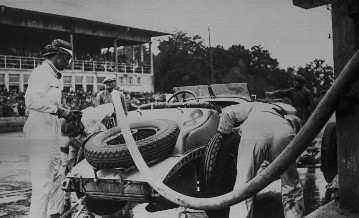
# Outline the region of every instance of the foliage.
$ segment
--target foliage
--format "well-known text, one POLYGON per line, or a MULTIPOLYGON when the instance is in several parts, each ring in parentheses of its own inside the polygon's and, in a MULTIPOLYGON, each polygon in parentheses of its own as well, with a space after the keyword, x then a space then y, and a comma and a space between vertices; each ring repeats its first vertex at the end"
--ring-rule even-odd
POLYGON ((155 89, 167 92, 172 92, 172 88, 176 86, 193 85, 207 83, 210 77, 208 74, 209 70, 208 69, 209 65, 207 59, 207 50, 204 46, 201 37, 197 35, 192 37, 183 32, 178 32, 167 40, 161 40, 158 48, 160 52, 155 59, 155 65, 156 69, 155 74, 155 89))
POLYGON ((307 81, 306 86, 313 94, 317 95, 320 91, 328 89, 334 80, 334 73, 332 67, 325 65, 324 61, 316 59, 304 67, 301 67, 296 70, 294 68, 280 69, 278 61, 271 57, 270 52, 259 45, 248 49, 241 45, 233 45, 226 49, 221 46, 210 48, 204 46, 202 38, 199 35, 191 36, 184 32, 177 32, 166 40, 159 41, 159 53, 155 58, 155 87, 156 91, 172 92, 172 88, 178 86, 211 84, 209 56, 212 52, 214 76, 214 83, 222 83, 245 82, 249 84, 250 91, 260 97, 264 97, 264 92, 279 89, 285 89, 292 86, 292 76, 296 73, 303 75, 307 81))
POLYGON ((314 61, 307 64, 305 68, 300 67, 297 72, 298 73, 305 77, 306 81, 306 86, 315 96, 319 96, 321 91, 323 91, 327 90, 331 86, 334 81, 334 72, 332 67, 324 64, 324 60, 315 59, 314 61))

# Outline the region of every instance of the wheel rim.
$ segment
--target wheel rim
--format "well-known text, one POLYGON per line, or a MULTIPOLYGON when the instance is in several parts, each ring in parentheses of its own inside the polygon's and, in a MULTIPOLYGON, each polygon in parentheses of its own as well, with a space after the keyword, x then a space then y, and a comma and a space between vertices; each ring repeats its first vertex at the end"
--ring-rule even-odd
MULTIPOLYGON (((131 129, 131 133, 135 141, 138 141, 149 137, 155 135, 158 131, 157 129, 153 128, 141 128, 137 129, 131 129)), ((106 140, 104 142, 108 145, 124 144, 126 143, 123 135, 121 131, 120 133, 110 137, 106 140)))

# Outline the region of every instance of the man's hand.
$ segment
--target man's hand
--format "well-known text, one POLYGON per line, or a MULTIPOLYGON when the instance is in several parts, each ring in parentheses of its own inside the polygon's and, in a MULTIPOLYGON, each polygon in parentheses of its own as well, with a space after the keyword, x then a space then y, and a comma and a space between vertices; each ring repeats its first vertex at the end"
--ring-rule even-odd
POLYGON ((80 111, 67 109, 65 108, 59 107, 57 112, 56 113, 56 114, 60 120, 60 118, 64 118, 66 121, 67 122, 73 121, 77 123, 81 121, 82 116, 82 112, 80 111))
POLYGON ((64 108, 60 107, 59 106, 57 111, 56 114, 57 115, 59 119, 64 118, 67 122, 71 120, 68 119, 70 118, 70 114, 71 110, 69 109, 64 108))

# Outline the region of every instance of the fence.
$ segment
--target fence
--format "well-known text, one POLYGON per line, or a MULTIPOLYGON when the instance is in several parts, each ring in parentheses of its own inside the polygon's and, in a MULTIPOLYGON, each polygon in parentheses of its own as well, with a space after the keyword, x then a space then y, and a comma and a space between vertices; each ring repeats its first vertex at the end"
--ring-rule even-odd
MULTIPOLYGON (((32 57, 8 56, 4 55, 0 55, 0 69, 34 69, 46 59, 42 58, 32 57)), ((98 72, 115 72, 115 62, 103 61, 93 61, 77 60, 73 60, 73 70, 83 71, 98 72)), ((118 63, 118 72, 122 73, 151 74, 151 66, 149 65, 125 64, 123 63, 118 63)), ((70 65, 66 70, 71 70, 70 65)))

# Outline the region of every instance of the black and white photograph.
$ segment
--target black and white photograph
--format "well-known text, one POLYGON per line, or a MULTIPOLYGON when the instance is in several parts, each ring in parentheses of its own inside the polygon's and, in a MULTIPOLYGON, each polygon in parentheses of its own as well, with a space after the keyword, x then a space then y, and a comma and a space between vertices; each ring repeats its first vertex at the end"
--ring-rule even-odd
POLYGON ((359 0, 89 0, 0 0, 0 218, 276 218, 359 218, 359 0))

